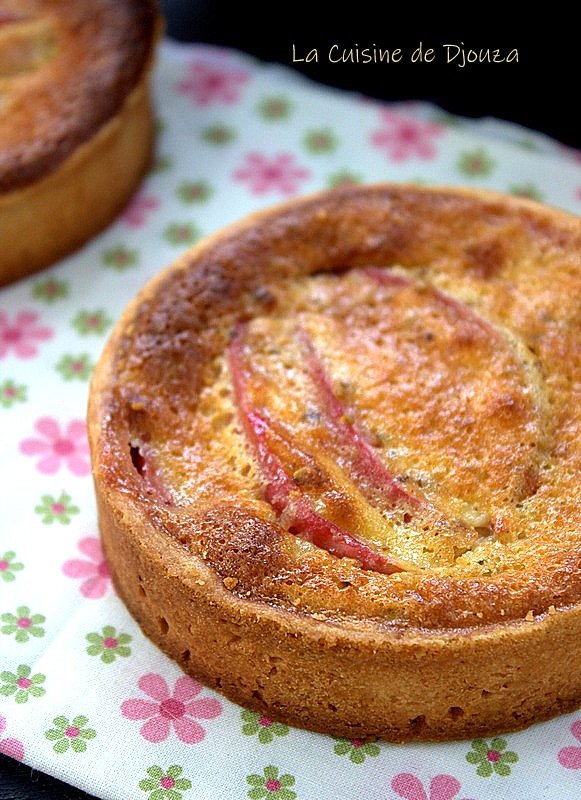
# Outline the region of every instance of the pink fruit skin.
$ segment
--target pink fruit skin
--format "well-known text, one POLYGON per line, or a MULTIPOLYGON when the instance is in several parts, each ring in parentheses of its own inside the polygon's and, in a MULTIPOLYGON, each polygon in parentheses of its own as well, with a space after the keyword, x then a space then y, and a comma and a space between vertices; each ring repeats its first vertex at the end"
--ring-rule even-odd
POLYGON ((337 556, 351 558, 358 561, 363 568, 387 574, 404 571, 402 566, 379 553, 334 524, 326 520, 310 507, 308 500, 298 491, 294 482, 285 470, 281 461, 268 445, 269 424, 265 418, 249 405, 243 363, 243 342, 244 326, 239 326, 229 348, 229 360, 236 401, 245 433, 254 450, 258 463, 266 481, 265 498, 279 515, 285 512, 289 521, 289 532, 294 533, 337 556))
POLYGON ((345 421, 346 410, 335 394, 321 362, 307 333, 301 329, 298 334, 307 352, 307 366, 311 377, 324 403, 324 411, 328 421, 338 439, 348 446, 354 454, 353 467, 378 489, 386 494, 390 503, 405 503, 417 508, 422 503, 418 498, 404 489, 376 456, 371 447, 355 427, 345 421))

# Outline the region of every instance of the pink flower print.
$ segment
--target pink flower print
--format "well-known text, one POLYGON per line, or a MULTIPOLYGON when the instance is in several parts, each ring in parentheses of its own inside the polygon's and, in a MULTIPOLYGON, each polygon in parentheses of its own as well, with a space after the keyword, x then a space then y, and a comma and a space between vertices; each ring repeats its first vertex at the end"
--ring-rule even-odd
MULTIPOLYGON (((21 741, 13 738, 0 739, 0 753, 18 760, 22 761, 24 757, 24 747, 21 741)), ((4 717, 0 715, 0 734, 2 734, 6 727, 6 721, 4 717)))
POLYGON ((132 199, 123 213, 121 218, 129 227, 136 228, 143 226, 147 220, 149 212, 156 210, 160 204, 159 198, 143 193, 137 193, 132 199))
POLYGON ((40 417, 35 424, 35 429, 42 438, 33 438, 25 439, 20 442, 20 452, 26 455, 42 457, 36 464, 38 471, 44 474, 56 474, 63 464, 76 476, 84 476, 90 474, 90 464, 88 458, 88 445, 86 435, 86 424, 81 420, 71 420, 62 431, 57 419, 49 417, 40 417))
POLYGON ((434 139, 442 133, 444 129, 439 123, 424 121, 401 115, 390 110, 382 110, 381 115, 384 127, 371 135, 371 142, 373 146, 385 150, 388 157, 395 161, 402 161, 415 156, 425 160, 433 158, 436 154, 434 139))
POLYGON ((435 776, 430 782, 428 793, 424 788, 421 781, 414 775, 409 773, 400 773, 393 778, 391 782, 391 787, 398 795, 406 800, 456 800, 457 795, 460 790, 461 786, 460 782, 452 776, 443 774, 435 776))
POLYGON ((73 559, 66 561, 62 568, 65 575, 72 578, 85 578, 80 587, 81 594, 85 597, 91 599, 98 599, 104 596, 111 582, 111 573, 102 551, 100 540, 95 537, 85 537, 78 542, 78 550, 90 560, 73 559))
MULTIPOLYGON (((581 769, 581 746, 570 746, 561 749, 558 754, 559 763, 563 766, 569 769, 581 769)), ((581 743, 581 720, 578 720, 571 725, 571 732, 576 739, 581 743)))
POLYGON ((238 101, 242 86, 249 80, 249 73, 245 70, 236 67, 223 65, 215 65, 199 60, 193 60, 188 66, 187 76, 177 84, 178 91, 187 96, 198 106, 207 106, 213 103, 219 103, 232 104, 238 101))
POLYGON ((292 153, 281 153, 270 158, 257 152, 247 153, 245 165, 234 172, 232 176, 234 180, 248 182, 250 191, 254 194, 264 194, 270 191, 277 191, 289 195, 297 191, 300 182, 309 178, 310 174, 309 170, 296 165, 292 153))
POLYGON ((205 738, 205 730, 195 719, 214 719, 222 713, 222 704, 217 700, 210 697, 195 699, 204 687, 189 676, 182 676, 176 680, 173 694, 170 694, 168 685, 163 677, 157 674, 146 674, 139 679, 138 686, 152 700, 136 699, 125 700, 121 707, 123 716, 131 720, 147 720, 140 729, 141 735, 149 742, 158 743, 167 739, 173 726, 178 738, 186 744, 196 744, 205 738))
POLYGON ((12 349, 17 357, 23 359, 31 358, 37 355, 38 349, 38 343, 52 338, 53 334, 52 329, 38 324, 40 319, 36 312, 24 311, 17 313, 12 323, 4 312, 0 311, 0 358, 6 357, 12 349))
POLYGON ((575 162, 581 164, 581 149, 578 149, 565 144, 557 143, 559 149, 563 155, 568 157, 575 162))

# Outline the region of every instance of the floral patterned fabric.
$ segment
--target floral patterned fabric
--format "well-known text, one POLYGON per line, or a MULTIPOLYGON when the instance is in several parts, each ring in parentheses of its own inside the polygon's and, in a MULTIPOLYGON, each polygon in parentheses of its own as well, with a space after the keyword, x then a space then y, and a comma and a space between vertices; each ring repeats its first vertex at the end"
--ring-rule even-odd
POLYGON ((115 594, 99 541, 84 422, 89 376, 115 320, 143 283, 193 242, 259 207, 329 186, 390 180, 489 187, 581 213, 581 156, 541 135, 495 120, 467 121, 417 103, 389 105, 311 84, 288 69, 260 64, 237 52, 165 42, 154 74, 159 133, 154 167, 125 211, 106 231, 59 265, 0 291, 0 485, 2 489, 0 536, 0 752, 79 786, 98 797, 116 800, 233 800, 239 799, 296 800, 564 800, 581 796, 581 710, 518 733, 454 743, 401 746, 335 738, 294 729, 234 705, 187 676, 146 640, 115 594))

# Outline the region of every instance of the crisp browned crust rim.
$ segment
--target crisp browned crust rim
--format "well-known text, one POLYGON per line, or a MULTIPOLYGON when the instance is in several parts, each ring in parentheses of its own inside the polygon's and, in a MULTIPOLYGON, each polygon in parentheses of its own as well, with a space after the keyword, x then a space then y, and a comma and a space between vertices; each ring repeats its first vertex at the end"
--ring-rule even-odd
POLYGON ((154 2, 147 0, 129 0, 120 4, 104 0, 94 3, 38 3, 28 0, 16 8, 15 21, 2 26, 0 37, 12 43, 18 67, 19 37, 23 38, 22 51, 35 53, 35 38, 40 38, 40 53, 47 37, 48 54, 45 59, 4 76, 0 62, 0 92, 3 101, 0 137, 0 237, 4 245, 0 260, 0 286, 45 267, 74 251, 109 224, 125 206, 151 164, 155 130, 151 100, 150 77, 156 44, 163 27, 154 2))
MULTIPOLYGON (((200 339, 191 329, 208 327, 209 312, 235 315, 253 316, 250 298, 265 274, 280 280, 292 279, 296 272, 358 267, 370 263, 410 265, 425 263, 456 270, 459 260, 487 280, 522 253, 568 269, 572 280, 578 280, 579 221, 565 213, 489 192, 397 186, 378 186, 327 193, 259 213, 198 245, 159 276, 129 305, 105 351, 92 383, 89 422, 102 536, 119 592, 148 635, 189 672, 236 701, 295 724, 340 735, 379 736, 394 740, 456 738, 513 729, 579 706, 581 666, 578 638, 581 631, 581 553, 555 545, 554 558, 535 563, 520 577, 506 573, 492 579, 430 575, 420 578, 368 575, 354 608, 334 613, 333 579, 339 575, 331 556, 317 555, 303 567, 321 579, 322 607, 304 602, 293 608, 289 596, 266 593, 267 575, 287 569, 292 561, 285 537, 235 504, 221 504, 193 522, 145 490, 131 464, 127 445, 135 419, 147 420, 147 433, 155 438, 163 423, 173 425, 193 408, 180 386, 187 378, 187 396, 196 397, 196 365, 224 347, 225 338, 200 339), (383 601, 364 592, 388 592, 400 584, 410 617, 386 615, 383 601), (177 355, 181 364, 170 373, 162 367, 177 355), (137 394, 128 379, 143 377, 137 394), (164 405, 154 401, 162 393, 173 401, 164 405), (241 551, 251 560, 240 567, 241 551), (220 544, 212 546, 212 530, 220 544)), ((342 564, 341 576, 353 574, 342 564)))
MULTIPOLYGON (((57 169, 78 147, 92 138, 100 128, 119 113, 132 91, 142 80, 152 62, 155 44, 160 32, 160 18, 155 0, 126 0, 122 3, 105 0, 88 3, 67 0, 59 3, 47 2, 41 13, 56 39, 53 49, 57 52, 33 70, 3 80, 0 74, 0 87, 7 93, 9 112, 4 118, 0 135, 0 194, 19 190, 37 181, 57 169), (58 104, 53 97, 54 86, 59 87, 58 104)), ((29 10, 24 3, 20 11, 33 15, 39 13, 34 5, 29 10)))

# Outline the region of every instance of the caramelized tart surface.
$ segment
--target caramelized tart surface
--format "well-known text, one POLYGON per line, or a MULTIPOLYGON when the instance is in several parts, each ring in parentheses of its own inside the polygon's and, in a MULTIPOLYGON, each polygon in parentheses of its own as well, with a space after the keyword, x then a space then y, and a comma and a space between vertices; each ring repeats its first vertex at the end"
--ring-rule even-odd
POLYGON ((92 0, 3 0, 0 8, 0 193, 21 189, 56 169, 81 144, 91 139, 102 126, 119 112, 127 97, 142 78, 147 64, 151 61, 154 33, 159 23, 153 0, 92 0))
POLYGON ((150 165, 154 136, 154 120, 150 96, 150 75, 156 44, 163 26, 154 0, 0 0, 0 239, 3 243, 0 258, 0 286, 43 268, 82 246, 111 222, 128 202, 150 165))
MULTIPOLYGON (((579 510, 581 322, 579 310, 581 224, 573 217, 529 203, 482 192, 379 186, 324 194, 257 215, 199 245, 151 283, 129 307, 105 351, 94 380, 89 417, 96 482, 106 546, 112 561, 124 536, 147 554, 149 536, 171 549, 171 577, 214 594, 211 603, 235 608, 236 619, 267 619, 300 637, 316 625, 316 637, 352 637, 373 653, 411 632, 414 643, 441 638, 471 652, 470 635, 508 642, 507 631, 540 619, 546 625, 564 609, 579 608, 581 589, 579 510)), ((386 724, 362 726, 367 734, 411 736, 386 724)), ((441 721, 428 726, 428 735, 451 735, 441 721)), ((311 723, 291 712, 285 718, 328 730, 327 721, 311 723)), ((480 712, 479 721, 458 731, 488 730, 480 712)), ((192 672, 209 679, 193 656, 192 672)), ((247 702, 251 691, 229 692, 247 702)), ((146 612, 129 601, 138 618, 146 612)))

